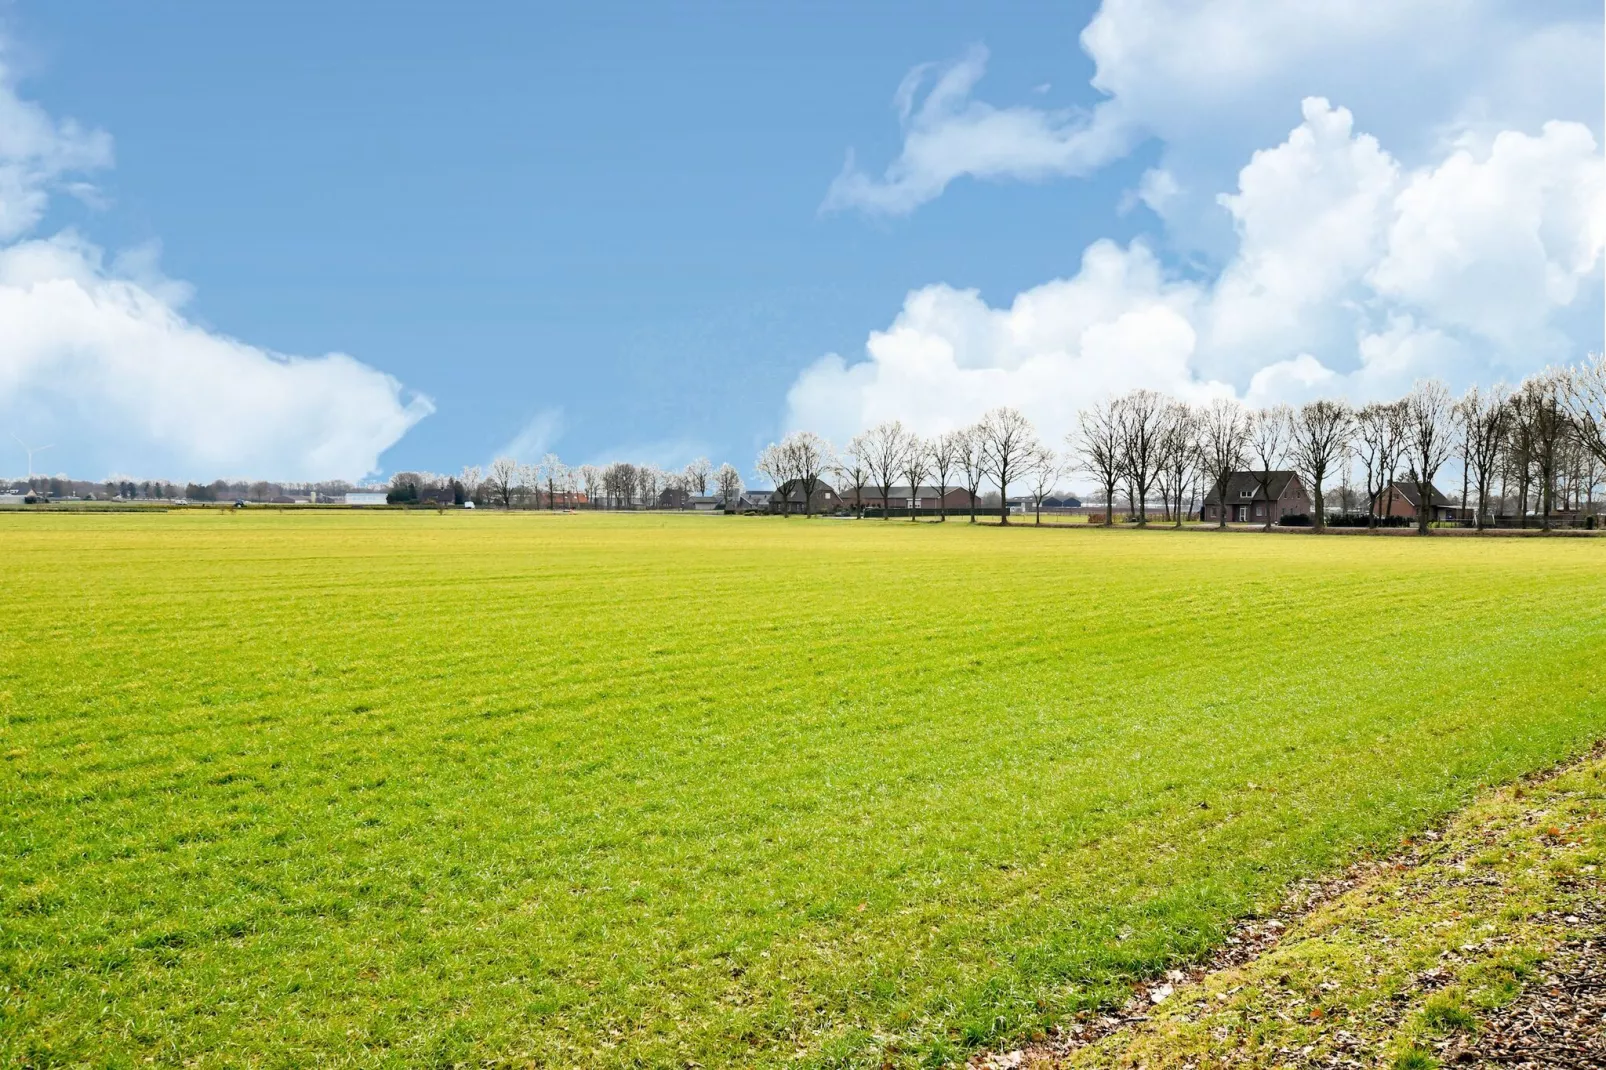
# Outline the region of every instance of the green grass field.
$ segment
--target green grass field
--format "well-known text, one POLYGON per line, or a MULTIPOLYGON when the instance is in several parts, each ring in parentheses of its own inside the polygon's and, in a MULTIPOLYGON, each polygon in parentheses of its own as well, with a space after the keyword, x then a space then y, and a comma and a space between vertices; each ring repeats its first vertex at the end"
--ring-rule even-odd
POLYGON ((0 515, 0 1066, 800 1066, 940 1063, 977 1044, 1003 1042, 1120 993, 1129 978, 1202 953, 1235 917, 1277 898, 1287 882, 1391 843, 1490 784, 1577 753, 1606 731, 1606 540, 1335 538, 744 518, 211 511, 168 515, 0 515))

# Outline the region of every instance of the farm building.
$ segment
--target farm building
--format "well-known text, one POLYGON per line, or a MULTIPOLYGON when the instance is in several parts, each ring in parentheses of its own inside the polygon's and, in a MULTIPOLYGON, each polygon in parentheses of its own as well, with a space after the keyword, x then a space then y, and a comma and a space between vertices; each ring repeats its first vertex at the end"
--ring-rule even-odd
MULTIPOLYGON (((940 508, 956 511, 969 509, 969 492, 962 488, 948 487, 945 492, 934 486, 922 485, 912 490, 908 485, 890 487, 886 496, 886 504, 889 509, 902 509, 936 510, 940 508)), ((855 510, 861 507, 879 509, 884 502, 879 488, 866 486, 861 490, 862 497, 856 497, 853 488, 846 488, 841 500, 842 507, 855 510)))
MULTIPOLYGON (((1372 514, 1379 517, 1398 517, 1412 519, 1418 517, 1419 497, 1415 482, 1403 481, 1393 481, 1390 487, 1379 493, 1372 501, 1372 514)), ((1451 502, 1435 487, 1430 484, 1430 521, 1435 522, 1456 520, 1461 518, 1462 510, 1451 502)))
POLYGON ((657 506, 662 509, 713 511, 720 507, 720 500, 717 496, 694 494, 682 488, 667 488, 660 493, 657 506))
POLYGON ((1291 471, 1254 472, 1242 471, 1232 473, 1226 484, 1225 505, 1217 499, 1215 488, 1211 486, 1204 499, 1200 518, 1206 522, 1219 522, 1224 507, 1227 511, 1226 520, 1236 523, 1265 523, 1269 519, 1273 524, 1286 515, 1310 515, 1312 508, 1310 499, 1297 474, 1291 471))

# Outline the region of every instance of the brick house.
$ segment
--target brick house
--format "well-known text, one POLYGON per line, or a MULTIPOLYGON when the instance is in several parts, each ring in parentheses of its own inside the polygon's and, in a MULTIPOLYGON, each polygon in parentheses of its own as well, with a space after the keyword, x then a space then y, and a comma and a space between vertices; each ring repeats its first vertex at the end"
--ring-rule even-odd
POLYGON ((1311 515, 1313 506, 1297 473, 1289 471, 1275 471, 1268 473, 1243 471, 1232 473, 1226 485, 1225 505, 1217 499, 1215 487, 1211 486, 1204 497, 1201 513, 1202 522, 1219 522, 1224 506, 1228 522, 1266 524, 1268 517, 1273 524, 1286 515, 1311 515))
POLYGON ((842 508, 842 500, 831 486, 822 480, 817 483, 806 508, 802 484, 800 480, 791 480, 779 487, 770 499, 768 508, 771 512, 794 514, 812 513, 817 514, 828 514, 842 508))
MULTIPOLYGON (((929 510, 968 511, 970 507, 970 495, 964 488, 949 487, 944 494, 936 486, 922 485, 912 490, 908 485, 890 487, 886 499, 888 509, 906 510, 910 509, 929 510)), ((856 499, 853 487, 845 488, 841 499, 843 507, 856 511, 861 507, 879 509, 884 503, 879 487, 866 486, 862 490, 862 500, 856 499)))
MULTIPOLYGON (((1372 500, 1372 512, 1374 516, 1414 519, 1418 516, 1419 497, 1414 482, 1396 481, 1372 500)), ((1461 519, 1462 510, 1451 502, 1435 487, 1430 484, 1430 503, 1429 518, 1431 522, 1451 521, 1461 519)))

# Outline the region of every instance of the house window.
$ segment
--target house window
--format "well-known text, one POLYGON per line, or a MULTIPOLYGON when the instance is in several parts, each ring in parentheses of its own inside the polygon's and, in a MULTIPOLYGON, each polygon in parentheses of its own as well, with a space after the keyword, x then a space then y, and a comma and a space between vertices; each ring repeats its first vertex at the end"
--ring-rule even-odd
POLYGON ((1257 518, 1263 515, 1263 507, 1257 504, 1254 508, 1254 514, 1257 518))
POLYGON ((1240 491, 1240 498, 1248 499, 1252 497, 1254 492, 1251 490, 1246 489, 1240 491))

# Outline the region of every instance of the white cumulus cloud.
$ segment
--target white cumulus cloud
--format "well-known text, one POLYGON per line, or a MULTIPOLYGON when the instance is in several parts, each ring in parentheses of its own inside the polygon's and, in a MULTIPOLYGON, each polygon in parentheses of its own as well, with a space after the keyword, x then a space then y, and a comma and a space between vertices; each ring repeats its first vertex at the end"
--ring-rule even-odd
POLYGON ((56 188, 92 199, 93 189, 72 177, 111 164, 111 138, 72 122, 52 120, 37 104, 19 99, 12 81, 0 69, 0 242, 0 298, 0 423, 37 441, 46 436, 58 445, 50 460, 84 477, 114 471, 181 479, 255 475, 286 479, 357 478, 377 470, 381 454, 433 408, 428 398, 407 392, 396 379, 343 353, 309 358, 278 354, 202 327, 181 313, 190 287, 161 276, 150 248, 131 250, 107 263, 104 252, 71 231, 44 238, 30 238, 56 188))
POLYGON ((1198 380, 1190 366, 1197 342, 1193 321, 1203 293, 1193 284, 1168 281, 1154 255, 1142 243, 1124 247, 1103 240, 1088 248, 1077 276, 1051 282, 1019 294, 1008 309, 990 308, 976 292, 932 285, 910 294, 895 322, 886 330, 873 333, 867 344, 868 360, 850 364, 833 354, 805 369, 788 393, 788 425, 811 428, 839 440, 883 420, 898 418, 926 434, 969 424, 988 406, 1017 405, 1045 431, 1068 431, 1080 406, 1112 392, 1148 385, 1198 400, 1231 389, 1223 384, 1198 380))
POLYGON ((1572 304, 1585 280, 1592 278, 1606 242, 1606 176, 1595 141, 1587 127, 1577 123, 1551 121, 1535 137, 1519 131, 1501 131, 1487 147, 1460 147, 1438 166, 1415 174, 1397 197, 1386 257, 1373 268, 1369 279, 1380 292, 1442 320, 1470 328, 1511 349, 1544 332, 1551 311, 1572 304))
MULTIPOLYGON (((1581 120, 1599 132, 1602 29, 1598 6, 1567 0, 1537 5, 1523 0, 1391 0, 1385 3, 1334 3, 1329 0, 1105 0, 1080 35, 1081 47, 1095 65, 1090 85, 1101 97, 1085 111, 1052 110, 1035 104, 999 106, 972 99, 988 55, 979 45, 947 66, 925 64, 908 73, 896 97, 904 141, 899 154, 880 176, 860 167, 852 157, 827 194, 826 206, 900 215, 934 199, 956 178, 1039 180, 1087 174, 1124 155, 1140 138, 1157 138, 1163 146, 1163 169, 1208 197, 1248 153, 1280 132, 1289 101, 1315 96, 1344 102, 1413 166, 1436 150, 1439 143, 1468 129, 1528 129, 1550 119, 1581 120), (923 100, 916 91, 930 80, 935 85, 923 100)), ((1184 230, 1205 205, 1187 196, 1168 195, 1149 203, 1184 230)))
POLYGON ((1088 247, 1077 274, 1026 290, 1006 308, 991 308, 975 293, 937 284, 914 291, 889 329, 871 334, 863 361, 827 355, 799 375, 787 398, 787 423, 840 438, 894 416, 928 434, 970 422, 993 404, 1018 406, 1054 439, 1073 428, 1076 410, 1111 393, 1142 385, 1190 399, 1235 391, 1254 404, 1337 394, 1358 400, 1399 394, 1417 377, 1436 374, 1456 383, 1503 373, 1519 374, 1578 354, 1575 342, 1554 326, 1554 315, 1600 293, 1606 205, 1606 164, 1587 125, 1550 121, 1536 132, 1502 131, 1482 148, 1461 144, 1436 161, 1409 169, 1356 124, 1349 110, 1313 96, 1301 103, 1301 121, 1280 143, 1254 153, 1239 172, 1235 190, 1216 199, 1235 236, 1235 251, 1218 273, 1193 279, 1168 270, 1141 240, 1123 248, 1105 240, 1088 247))

